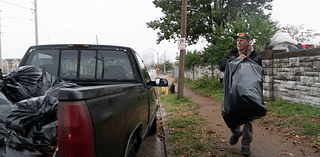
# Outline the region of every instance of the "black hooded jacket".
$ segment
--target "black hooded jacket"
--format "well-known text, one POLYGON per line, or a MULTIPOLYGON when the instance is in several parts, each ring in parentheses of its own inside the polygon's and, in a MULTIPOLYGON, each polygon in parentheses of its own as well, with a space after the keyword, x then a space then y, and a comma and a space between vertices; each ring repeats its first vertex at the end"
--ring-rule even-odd
MULTIPOLYGON (((235 49, 232 49, 228 51, 227 52, 225 56, 223 57, 219 63, 219 70, 224 72, 225 70, 226 64, 231 61, 234 60, 235 60, 239 57, 239 53, 237 48, 233 48, 235 49)), ((258 64, 262 67, 262 59, 260 54, 256 53, 255 49, 250 55, 249 58, 256 62, 258 64)))

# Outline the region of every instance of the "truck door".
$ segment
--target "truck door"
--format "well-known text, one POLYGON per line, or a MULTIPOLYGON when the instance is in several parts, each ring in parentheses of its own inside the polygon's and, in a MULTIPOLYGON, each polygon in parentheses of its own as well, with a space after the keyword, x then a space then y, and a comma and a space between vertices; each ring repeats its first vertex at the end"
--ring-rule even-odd
MULTIPOLYGON (((148 123, 151 123, 153 119, 152 119, 155 115, 156 117, 157 109, 156 96, 156 92, 153 86, 146 86, 147 93, 148 99, 148 115, 147 120, 148 118, 148 123)), ((146 67, 141 58, 137 56, 138 57, 136 57, 139 62, 140 67, 142 72, 142 76, 146 84, 151 81, 150 76, 146 67)))

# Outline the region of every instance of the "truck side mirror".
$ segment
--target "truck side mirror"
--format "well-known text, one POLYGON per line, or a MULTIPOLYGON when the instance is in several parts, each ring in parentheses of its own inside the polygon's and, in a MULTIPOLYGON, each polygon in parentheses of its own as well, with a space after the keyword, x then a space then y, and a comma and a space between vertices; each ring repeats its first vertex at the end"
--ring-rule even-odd
POLYGON ((157 78, 155 79, 156 85, 157 86, 168 86, 168 82, 167 79, 157 78))
POLYGON ((160 87, 164 87, 168 86, 168 82, 167 79, 160 78, 156 78, 155 81, 151 81, 147 83, 147 85, 160 87))
POLYGON ((168 82, 167 79, 160 78, 156 78, 155 81, 148 82, 147 85, 155 86, 162 87, 168 86, 168 82))

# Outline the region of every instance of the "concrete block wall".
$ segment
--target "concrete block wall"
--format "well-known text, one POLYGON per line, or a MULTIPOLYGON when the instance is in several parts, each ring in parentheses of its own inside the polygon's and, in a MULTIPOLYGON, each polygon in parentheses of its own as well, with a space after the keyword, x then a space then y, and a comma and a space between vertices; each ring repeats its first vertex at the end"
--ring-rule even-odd
POLYGON ((301 102, 315 106, 320 108, 320 49, 311 49, 309 50, 305 50, 289 52, 275 53, 271 51, 260 52, 261 56, 262 54, 264 73, 264 92, 264 96, 270 99, 274 99, 279 98, 293 102, 301 102))
POLYGON ((214 76, 218 76, 216 75, 223 77, 223 73, 219 70, 217 65, 215 66, 204 64, 193 64, 190 70, 186 70, 184 73, 185 78, 189 78, 193 80, 195 80, 201 78, 206 75, 211 77, 214 76))

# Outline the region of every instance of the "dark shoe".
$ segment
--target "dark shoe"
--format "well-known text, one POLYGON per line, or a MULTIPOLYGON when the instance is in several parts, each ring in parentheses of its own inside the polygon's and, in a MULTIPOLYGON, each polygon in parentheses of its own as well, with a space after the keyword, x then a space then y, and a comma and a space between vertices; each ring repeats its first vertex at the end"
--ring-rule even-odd
POLYGON ((234 145, 237 144, 238 141, 240 136, 243 134, 241 132, 241 134, 237 136, 233 135, 231 137, 229 141, 230 145, 234 145))
POLYGON ((242 148, 241 153, 241 155, 246 156, 250 156, 251 154, 250 148, 242 148))

